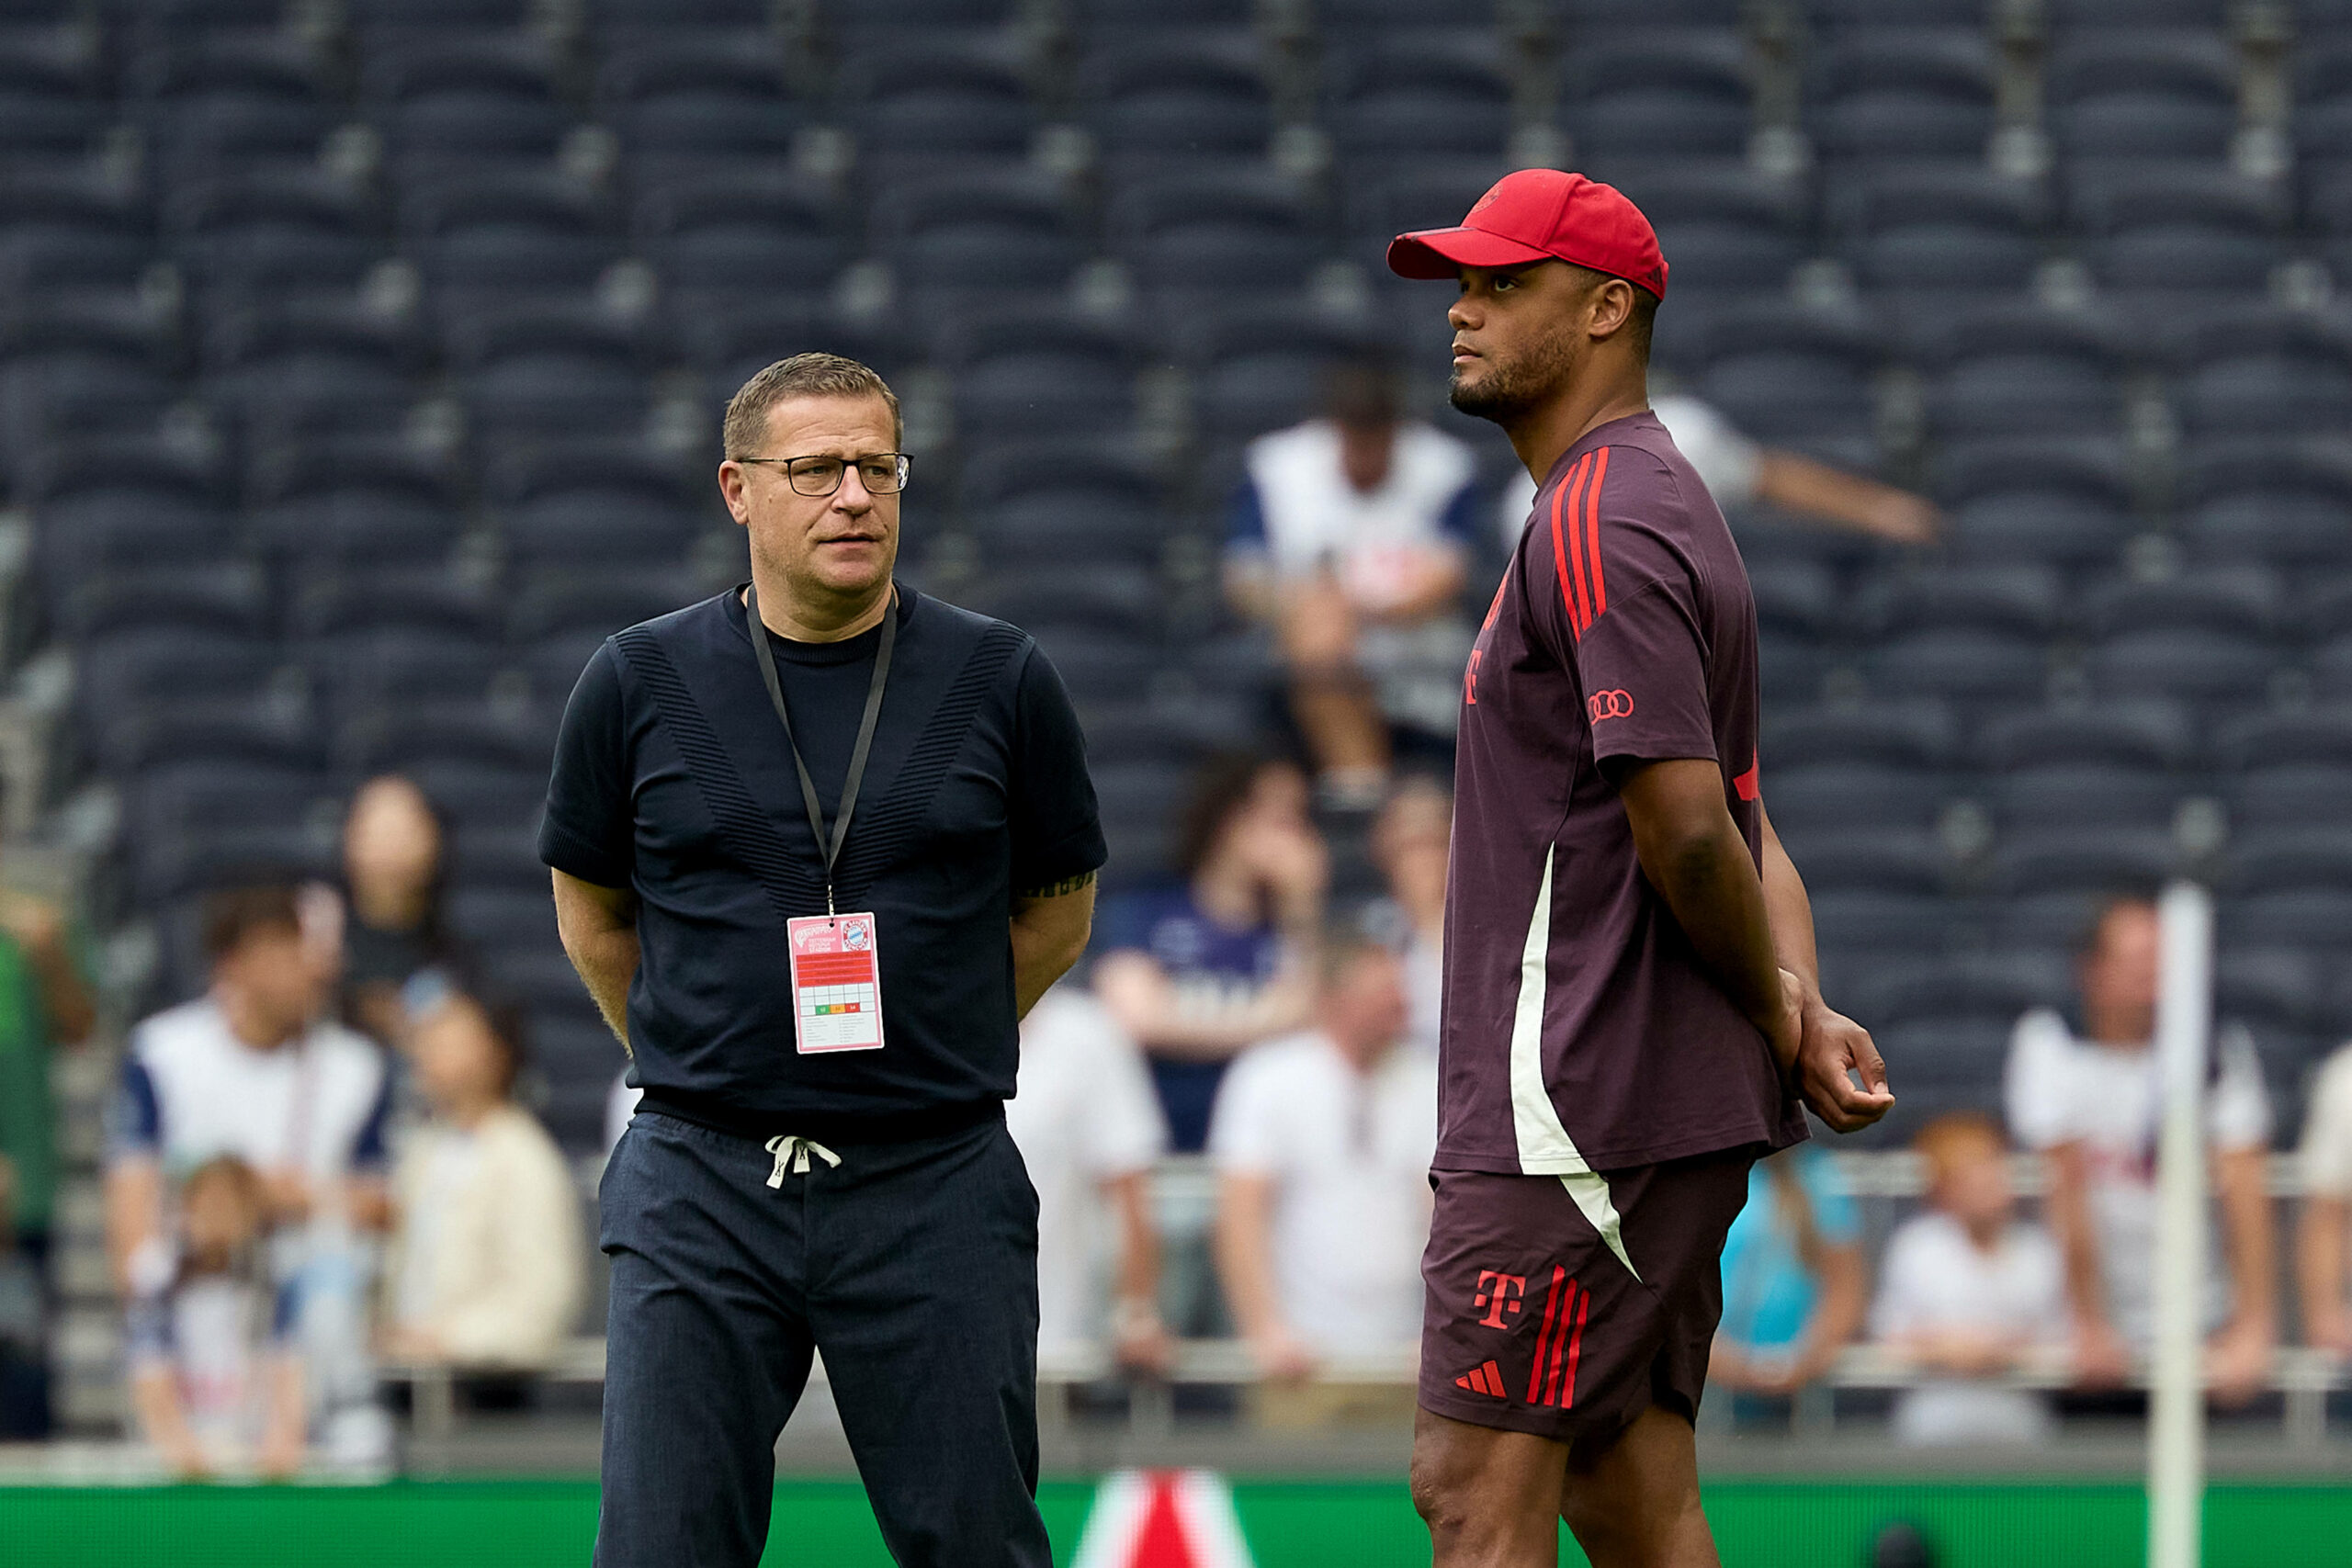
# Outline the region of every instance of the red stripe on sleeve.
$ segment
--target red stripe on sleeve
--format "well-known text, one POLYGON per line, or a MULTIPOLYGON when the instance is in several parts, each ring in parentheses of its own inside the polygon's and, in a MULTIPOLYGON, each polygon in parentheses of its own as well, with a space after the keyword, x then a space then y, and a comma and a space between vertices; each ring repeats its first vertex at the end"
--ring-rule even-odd
POLYGON ((1760 794, 1760 756, 1752 756, 1750 768, 1732 780, 1736 797, 1744 802, 1757 801, 1760 794))
POLYGON ((1591 455, 1587 455, 1555 491, 1552 517, 1552 532, 1556 573, 1572 626, 1578 638, 1592 621, 1585 583, 1585 569, 1581 547, 1570 548, 1563 535, 1563 507, 1571 530, 1578 513, 1584 481, 1591 468, 1591 455))
POLYGON ((1607 609, 1599 532, 1600 526, 1599 507, 1609 461, 1609 448, 1605 446, 1597 451, 1597 463, 1586 498, 1586 511, 1584 518, 1584 537, 1590 558, 1591 615, 1595 619, 1607 609))

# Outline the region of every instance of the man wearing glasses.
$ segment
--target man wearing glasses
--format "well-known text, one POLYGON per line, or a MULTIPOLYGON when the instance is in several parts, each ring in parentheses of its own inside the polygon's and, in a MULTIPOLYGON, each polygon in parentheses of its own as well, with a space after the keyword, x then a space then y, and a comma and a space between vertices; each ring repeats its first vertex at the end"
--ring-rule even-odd
POLYGON ((614 636, 588 663, 561 725, 541 839, 566 951, 630 1055, 642 1100, 604 1175, 601 1246, 613 1258, 598 1564, 753 1566, 768 1535, 775 1446, 819 1351, 888 1548, 901 1564, 1049 1564, 1035 1504, 1036 1201, 1002 1117, 1016 1079, 1018 1020, 1085 947, 1103 846, 1079 727, 1060 678, 1025 633, 893 584, 906 458, 896 398, 869 367, 812 353, 770 365, 739 389, 727 411, 719 487, 750 541, 751 583, 614 636))

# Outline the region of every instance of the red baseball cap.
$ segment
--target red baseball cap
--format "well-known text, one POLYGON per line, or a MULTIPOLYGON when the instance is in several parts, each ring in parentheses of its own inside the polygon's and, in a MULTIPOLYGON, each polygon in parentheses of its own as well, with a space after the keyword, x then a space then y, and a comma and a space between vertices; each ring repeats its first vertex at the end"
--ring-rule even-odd
POLYGON ((1531 168, 1505 175, 1473 206, 1461 226, 1398 234, 1386 248, 1387 265, 1400 276, 1427 280, 1452 279, 1462 266, 1514 267, 1554 258, 1627 280, 1662 300, 1668 273, 1650 222, 1621 191, 1574 173, 1531 168))

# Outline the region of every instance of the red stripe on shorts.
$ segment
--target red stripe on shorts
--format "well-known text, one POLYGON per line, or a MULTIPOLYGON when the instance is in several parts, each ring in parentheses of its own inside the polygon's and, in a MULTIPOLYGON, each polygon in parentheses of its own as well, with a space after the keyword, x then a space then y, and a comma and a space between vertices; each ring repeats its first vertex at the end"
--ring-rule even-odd
POLYGON ((1575 1330, 1570 1342, 1565 1394, 1561 1406, 1565 1408, 1573 1408, 1577 1366, 1580 1354, 1581 1337, 1591 1294, 1588 1289, 1583 1294, 1577 1304, 1575 1330))
POLYGON ((1555 1321, 1560 1304, 1562 1282, 1565 1277, 1565 1269, 1555 1265, 1543 1325, 1536 1346, 1530 1384, 1526 1399, 1529 1404, 1541 1404, 1544 1375, 1544 1362, 1546 1348, 1553 1336, 1555 1321))

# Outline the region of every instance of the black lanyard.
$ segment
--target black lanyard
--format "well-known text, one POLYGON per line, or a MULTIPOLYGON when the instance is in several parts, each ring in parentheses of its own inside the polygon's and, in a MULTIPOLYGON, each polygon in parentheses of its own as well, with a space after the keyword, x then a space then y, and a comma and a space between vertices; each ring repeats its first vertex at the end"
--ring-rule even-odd
POLYGON ((848 829, 876 727, 894 646, 898 616, 895 589, 886 608, 868 692, 842 792, 839 814, 829 838, 818 795, 797 743, 765 628, 759 615, 755 587, 747 587, 748 630, 760 671, 787 739, 807 814, 823 865, 829 919, 834 915, 833 871, 848 829))

